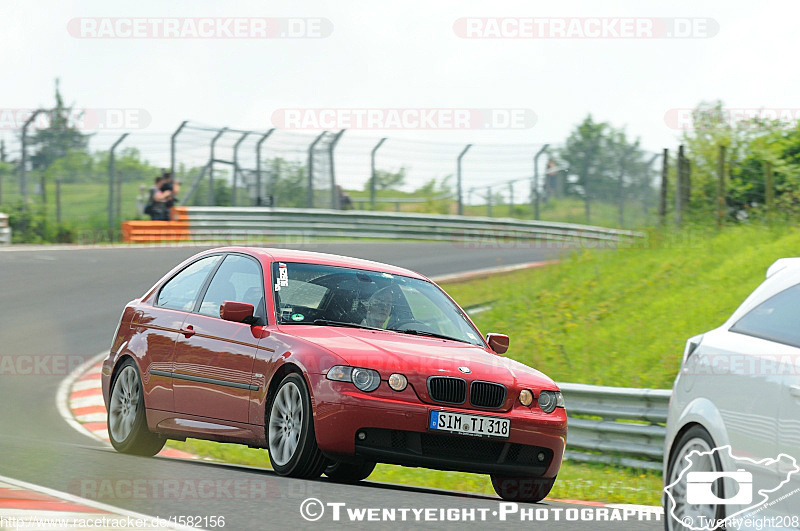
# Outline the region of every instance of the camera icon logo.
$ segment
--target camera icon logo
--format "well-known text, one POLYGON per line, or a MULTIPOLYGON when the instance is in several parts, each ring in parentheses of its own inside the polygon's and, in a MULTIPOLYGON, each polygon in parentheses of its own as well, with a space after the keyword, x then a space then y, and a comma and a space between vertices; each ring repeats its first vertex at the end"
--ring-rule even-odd
POLYGON ((736 472, 689 472, 686 477, 687 482, 686 499, 687 503, 692 504, 742 505, 751 504, 753 497, 753 478, 750 472, 740 469, 736 472), (739 488, 734 496, 727 498, 721 498, 712 491, 712 487, 720 478, 728 478, 736 482, 739 488))

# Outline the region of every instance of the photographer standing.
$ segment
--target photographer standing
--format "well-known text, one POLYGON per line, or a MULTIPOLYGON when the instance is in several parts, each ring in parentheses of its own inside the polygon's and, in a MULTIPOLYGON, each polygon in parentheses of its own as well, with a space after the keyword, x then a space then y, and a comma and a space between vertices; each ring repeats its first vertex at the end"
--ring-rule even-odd
POLYGON ((167 220, 172 220, 172 211, 174 206, 178 201, 177 195, 180 191, 180 182, 174 181, 174 174, 170 171, 163 171, 163 181, 160 189, 162 193, 168 193, 166 204, 168 211, 168 215, 167 220))

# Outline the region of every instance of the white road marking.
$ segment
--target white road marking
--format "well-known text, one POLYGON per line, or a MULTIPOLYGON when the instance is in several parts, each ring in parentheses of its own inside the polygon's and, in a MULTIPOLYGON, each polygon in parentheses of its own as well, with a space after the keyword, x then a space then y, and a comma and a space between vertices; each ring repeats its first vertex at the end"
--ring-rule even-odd
POLYGON ((72 416, 69 406, 69 397, 73 383, 85 373, 90 368, 102 360, 107 354, 107 352, 104 352, 92 357, 74 370, 60 383, 56 395, 56 406, 59 413, 65 421, 74 429, 78 432, 95 440, 101 442, 104 446, 111 447, 110 443, 86 428, 72 416))

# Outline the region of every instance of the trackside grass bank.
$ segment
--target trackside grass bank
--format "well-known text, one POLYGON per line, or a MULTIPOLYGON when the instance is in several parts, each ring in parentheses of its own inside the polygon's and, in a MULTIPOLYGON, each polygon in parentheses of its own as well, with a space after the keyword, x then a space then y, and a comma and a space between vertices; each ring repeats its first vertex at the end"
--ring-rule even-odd
MULTIPOLYGON (((442 286, 463 306, 484 306, 473 318, 482 332, 505 332, 512 338, 508 356, 539 369, 558 381, 617 386, 670 388, 679 365, 685 339, 720 325, 740 303, 764 278, 766 268, 779 257, 800 255, 800 230, 792 227, 742 226, 722 230, 688 229, 679 233, 652 233, 645 245, 629 249, 577 252, 556 265, 442 286)), ((657 473, 565 461, 550 497, 656 505, 660 503, 661 475, 657 473)), ((488 476, 379 465, 368 480, 424 487, 493 494, 488 476)), ((238 446, 192 440, 169 445, 225 462, 269 467, 267 452, 238 446)))

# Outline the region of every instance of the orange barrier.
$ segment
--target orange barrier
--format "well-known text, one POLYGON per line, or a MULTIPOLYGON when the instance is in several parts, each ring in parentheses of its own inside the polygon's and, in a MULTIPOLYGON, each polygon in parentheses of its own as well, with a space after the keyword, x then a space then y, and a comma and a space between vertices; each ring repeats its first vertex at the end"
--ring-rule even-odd
POLYGON ((122 236, 124 242, 148 242, 171 241, 190 241, 189 222, 185 207, 177 207, 173 209, 173 217, 174 221, 126 221, 122 223, 122 236))

